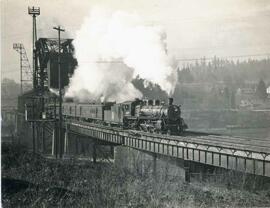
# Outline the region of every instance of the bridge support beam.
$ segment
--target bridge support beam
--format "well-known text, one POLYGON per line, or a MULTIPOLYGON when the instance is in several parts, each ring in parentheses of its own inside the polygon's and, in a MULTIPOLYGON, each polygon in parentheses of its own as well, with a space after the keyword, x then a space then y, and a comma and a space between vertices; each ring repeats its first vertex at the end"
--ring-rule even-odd
POLYGON ((42 123, 41 131, 42 143, 42 152, 45 153, 46 151, 46 145, 45 134, 44 123, 42 123))
POLYGON ((184 178, 185 182, 189 183, 190 181, 190 166, 189 161, 184 161, 184 165, 185 177, 184 178))
POLYGON ((32 122, 32 146, 34 154, 36 151, 36 134, 35 136, 36 133, 36 129, 35 131, 36 127, 35 122, 32 122))
POLYGON ((52 144, 51 151, 52 149, 51 155, 53 155, 54 157, 55 153, 55 134, 56 136, 55 128, 52 133, 52 144))
POLYGON ((157 154, 154 153, 153 156, 153 175, 154 179, 157 179, 157 154))
POLYGON ((58 141, 58 133, 57 128, 55 128, 53 129, 52 138, 52 156, 55 156, 57 158, 59 153, 58 150, 59 150, 58 145, 59 145, 57 139, 58 141))
POLYGON ((64 138, 64 153, 63 157, 66 158, 69 154, 69 129, 66 127, 64 138))
POLYGON ((113 154, 115 154, 114 150, 114 146, 112 145, 110 146, 110 150, 112 158, 113 159, 115 159, 115 155, 113 154))
POLYGON ((93 162, 96 163, 97 154, 96 151, 96 142, 94 142, 93 145, 93 153, 92 158, 93 156, 93 162))

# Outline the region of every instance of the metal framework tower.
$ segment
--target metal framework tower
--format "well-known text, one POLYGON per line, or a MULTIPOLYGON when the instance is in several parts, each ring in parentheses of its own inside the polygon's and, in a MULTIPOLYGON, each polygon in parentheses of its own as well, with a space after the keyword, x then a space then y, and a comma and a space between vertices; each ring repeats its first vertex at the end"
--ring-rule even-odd
POLYGON ((36 22, 36 18, 39 14, 40 16, 40 8, 38 7, 28 7, 28 14, 32 16, 33 18, 33 47, 32 45, 33 53, 33 84, 33 88, 36 89, 37 89, 38 85, 38 80, 37 67, 36 63, 35 48, 35 43, 37 40, 37 35, 36 22))
POLYGON ((25 110, 25 120, 32 124, 32 136, 33 152, 39 151, 38 147, 40 143, 45 144, 46 128, 46 124, 52 124, 54 138, 52 142, 53 144, 53 151, 56 156, 61 158, 63 155, 63 134, 61 110, 62 98, 62 93, 61 89, 68 84, 68 77, 76 67, 77 63, 73 56, 74 52, 74 48, 72 44, 72 39, 61 39, 60 32, 65 31, 59 27, 53 29, 58 30, 58 39, 41 38, 37 40, 36 18, 40 13, 40 7, 28 7, 28 14, 33 17, 33 90, 29 95, 24 96, 22 102, 26 105, 23 105, 25 110), (50 92, 50 88, 59 88, 59 97, 54 95, 50 92), (53 108, 54 114, 52 117, 52 109, 49 109, 52 103, 50 100, 52 98, 54 102, 53 108), (58 109, 59 107, 59 113, 56 113, 58 109))
POLYGON ((32 86, 33 77, 32 76, 33 73, 31 69, 29 61, 27 55, 26 51, 23 44, 19 43, 14 43, 13 45, 13 49, 17 51, 20 55, 20 78, 21 90, 21 94, 23 94, 23 92, 29 90, 32 86))

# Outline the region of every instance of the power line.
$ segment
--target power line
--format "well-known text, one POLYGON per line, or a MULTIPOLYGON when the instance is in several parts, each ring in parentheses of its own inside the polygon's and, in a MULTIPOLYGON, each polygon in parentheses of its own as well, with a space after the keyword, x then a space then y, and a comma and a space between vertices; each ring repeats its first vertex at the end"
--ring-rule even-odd
POLYGON ((14 73, 19 73, 19 71, 17 70, 12 70, 10 71, 4 71, 0 72, 3 74, 7 74, 11 73, 16 74, 14 73))
MULTIPOLYGON (((227 56, 218 56, 210 57, 192 58, 176 58, 175 60, 182 62, 183 61, 193 61, 204 60, 221 59, 225 59, 242 58, 255 57, 270 56, 270 51, 269 53, 255 54, 245 54, 241 55, 227 56)), ((122 61, 108 61, 100 60, 102 61, 86 60, 84 60, 79 62, 80 63, 95 63, 99 64, 112 63, 125 63, 122 61)))
POLYGON ((255 57, 270 56, 270 53, 265 53, 263 54, 251 54, 241 55, 227 56, 223 56, 217 57, 219 56, 210 57, 194 58, 186 58, 188 59, 177 58, 176 60, 180 62, 187 61, 195 61, 204 60, 221 59, 227 59, 242 58, 255 57))
MULTIPOLYGON (((22 33, 18 34, 20 33, 16 34, 6 35, 1 37, 1 39, 7 39, 17 37, 27 37, 25 36, 29 37, 30 32, 24 32, 26 33, 22 33)), ((44 29, 37 29, 38 32, 44 31, 44 29)))
MULTIPOLYGON (((247 58, 269 56, 268 58, 270 57, 270 51, 269 53, 255 54, 246 54, 230 56, 218 56, 210 57, 192 58, 176 58, 176 61, 181 62, 185 62, 200 61, 205 60, 222 59, 228 59, 243 58, 247 58)), ((105 64, 121 64, 125 62, 121 61, 107 61, 103 60, 99 61, 89 60, 84 60, 79 62, 80 63, 88 63, 105 64)), ((12 70, 8 70, 4 71, 2 69, 1 73, 3 74, 7 74, 14 73, 12 74, 19 73, 16 68, 12 70)))

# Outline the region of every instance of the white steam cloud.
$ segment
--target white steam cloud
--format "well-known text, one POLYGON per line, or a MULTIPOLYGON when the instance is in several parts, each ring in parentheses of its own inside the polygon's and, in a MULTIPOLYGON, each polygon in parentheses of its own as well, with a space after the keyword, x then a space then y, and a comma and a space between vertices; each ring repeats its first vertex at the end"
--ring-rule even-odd
POLYGON ((163 90, 170 94, 174 91, 177 77, 176 72, 170 65, 170 59, 166 53, 166 36, 160 27, 154 26, 145 26, 137 15, 120 12, 116 12, 112 13, 101 9, 94 9, 89 17, 86 18, 81 28, 77 33, 74 43, 76 53, 75 55, 78 61, 78 66, 73 76, 70 81, 70 85, 66 92, 66 96, 75 97, 81 101, 96 100, 116 101, 120 102, 136 98, 142 97, 142 93, 134 87, 131 81, 137 76, 146 80, 160 85, 163 90))

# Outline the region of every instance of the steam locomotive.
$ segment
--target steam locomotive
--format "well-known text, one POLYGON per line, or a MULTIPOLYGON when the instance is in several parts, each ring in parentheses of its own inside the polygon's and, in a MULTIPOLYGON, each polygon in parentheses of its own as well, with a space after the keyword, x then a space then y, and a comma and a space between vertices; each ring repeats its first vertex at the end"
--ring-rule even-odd
POLYGON ((136 99, 132 101, 127 101, 122 103, 108 102, 98 104, 94 103, 93 104, 87 103, 64 102, 62 112, 63 116, 67 118, 76 118, 80 120, 111 126, 117 126, 126 129, 142 130, 142 131, 171 134, 181 134, 188 127, 181 116, 181 110, 180 106, 173 104, 173 98, 169 98, 168 104, 161 103, 159 100, 144 100, 136 99))

